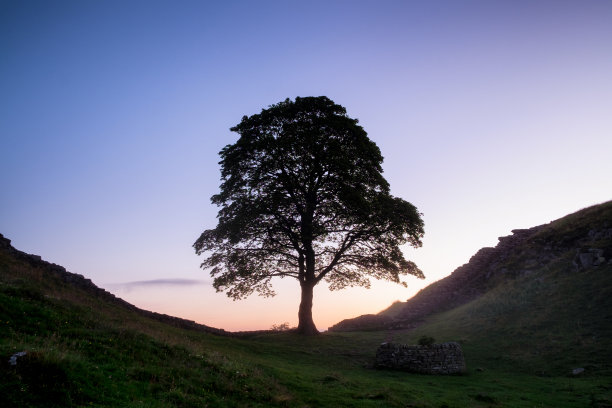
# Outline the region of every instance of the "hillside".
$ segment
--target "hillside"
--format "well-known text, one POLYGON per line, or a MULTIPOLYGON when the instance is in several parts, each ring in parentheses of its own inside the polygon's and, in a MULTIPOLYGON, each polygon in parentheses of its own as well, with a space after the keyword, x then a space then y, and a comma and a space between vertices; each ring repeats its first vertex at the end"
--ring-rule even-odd
MULTIPOLYGON (((344 320, 331 327, 330 331, 385 330, 410 329, 420 326, 430 316, 456 308, 481 298, 492 291, 515 284, 518 279, 526 285, 536 280, 542 287, 542 296, 553 296, 553 284, 558 274, 564 274, 579 287, 582 280, 591 279, 590 274, 609 269, 612 264, 612 201, 603 204, 585 209, 547 224, 523 230, 513 230, 512 235, 500 238, 497 247, 481 249, 464 265, 456 269, 451 275, 428 286, 404 303, 399 303, 377 315, 367 315, 344 320)), ((593 305, 593 313, 606 313, 605 305, 593 305)), ((606 280, 605 285, 595 290, 608 291, 612 288, 606 280)))
MULTIPOLYGON (((457 307, 436 310, 402 326, 400 316, 406 316, 406 303, 396 303, 383 313, 391 324, 384 331, 332 332, 308 338, 285 332, 238 335, 185 320, 141 310, 92 284, 88 279, 13 248, 8 240, 0 236, 0 406, 37 407, 360 407, 417 407, 421 408, 460 407, 612 407, 612 366, 609 352, 612 348, 612 267, 609 263, 610 247, 610 202, 544 226, 504 259, 504 271, 479 280, 473 275, 481 294, 457 307), (414 344, 421 335, 433 336, 439 341, 458 341, 463 348, 468 368, 466 375, 441 377, 372 369, 376 349, 383 340, 414 344), (542 267, 525 268, 523 256, 550 258, 542 267), (585 369, 579 376, 570 375, 575 368, 585 369)), ((466 290, 452 299, 464 299, 466 290)))
POLYGON ((3 262, 3 278, 18 282, 24 278, 33 278, 35 282, 43 283, 46 290, 50 291, 61 292, 65 295, 72 290, 70 298, 75 304, 90 304, 93 299, 97 299, 105 303, 118 306, 128 311, 178 327, 218 334, 230 334, 223 330, 196 323, 192 321, 141 309, 117 297, 111 293, 93 284, 91 280, 86 278, 81 275, 69 272, 62 266, 42 260, 40 256, 25 253, 12 247, 11 241, 0 234, 0 255, 3 262))

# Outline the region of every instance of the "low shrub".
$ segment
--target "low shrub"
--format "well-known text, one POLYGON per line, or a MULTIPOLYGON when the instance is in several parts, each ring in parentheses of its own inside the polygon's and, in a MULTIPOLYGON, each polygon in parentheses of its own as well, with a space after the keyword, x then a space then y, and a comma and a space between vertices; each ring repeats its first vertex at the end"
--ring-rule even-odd
POLYGON ((418 341, 418 344, 422 346, 430 346, 434 344, 435 343, 435 339, 433 337, 425 335, 424 335, 420 337, 418 341))

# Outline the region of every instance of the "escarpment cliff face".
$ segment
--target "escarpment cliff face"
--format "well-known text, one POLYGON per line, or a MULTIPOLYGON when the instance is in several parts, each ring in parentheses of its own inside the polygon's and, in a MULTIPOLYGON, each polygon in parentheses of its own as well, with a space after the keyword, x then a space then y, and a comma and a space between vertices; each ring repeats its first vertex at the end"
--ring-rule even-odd
POLYGON ((513 230, 511 235, 499 238, 499 244, 493 248, 482 248, 465 264, 459 267, 448 276, 419 291, 416 295, 403 304, 400 310, 393 318, 383 315, 368 315, 344 320, 333 326, 328 330, 339 331, 406 329, 416 327, 427 317, 433 314, 446 311, 472 301, 506 280, 524 276, 552 265, 559 266, 573 272, 612 263, 612 201, 585 209, 550 223, 528 229, 513 230))

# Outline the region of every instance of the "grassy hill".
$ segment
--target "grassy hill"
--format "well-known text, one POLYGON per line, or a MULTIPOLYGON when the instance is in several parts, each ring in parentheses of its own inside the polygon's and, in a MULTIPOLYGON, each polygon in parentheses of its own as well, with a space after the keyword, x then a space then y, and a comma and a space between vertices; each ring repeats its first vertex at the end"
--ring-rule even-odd
MULTIPOLYGON (((406 302, 398 302, 376 315, 367 315, 342 321, 330 328, 337 331, 394 329, 418 327, 433 315, 452 310, 485 297, 490 300, 493 293, 500 293, 499 302, 516 304, 517 297, 523 299, 523 309, 504 307, 505 313, 518 317, 529 311, 539 316, 573 318, 564 312, 568 309, 583 309, 582 299, 575 298, 577 293, 589 296, 594 293, 598 303, 590 299, 590 310, 580 319, 593 320, 594 324, 606 324, 601 319, 609 305, 603 295, 610 287, 605 271, 612 263, 612 201, 604 204, 585 209, 548 224, 524 230, 514 230, 513 235, 500 238, 500 243, 494 248, 483 248, 474 255, 468 263, 456 269, 451 275, 428 286, 406 302), (582 281, 593 280, 598 281, 598 286, 586 287, 582 281), (541 305, 543 299, 548 298, 558 300, 541 305), (559 292, 563 291, 566 300, 560 300, 559 292), (531 303, 541 310, 529 309, 531 303), (565 286, 558 286, 558 280, 565 282, 565 286), (533 286, 538 288, 530 291, 533 286)), ((497 325, 492 320, 488 324, 497 325)))
MULTIPOLYGON (((573 265, 580 253, 609 254, 609 238, 606 234, 612 206, 608 203, 565 218, 537 231, 533 241, 503 259, 504 274, 491 274, 479 287, 479 295, 461 304, 420 317, 418 326, 362 332, 332 332, 308 339, 286 332, 237 335, 184 320, 142 311, 96 287, 84 278, 14 249, 0 236, 0 393, 3 406, 69 407, 424 407, 612 407, 612 271, 610 263, 587 267, 573 265), (458 340, 464 349, 468 370, 467 375, 442 377, 371 369, 377 345, 386 340, 413 343, 422 335, 434 336, 438 341, 458 340), (8 360, 18 352, 25 352, 12 366, 8 360), (586 370, 579 376, 570 375, 572 369, 580 367, 586 370), (525 273, 518 273, 526 264, 535 265, 525 273), (538 254, 542 267, 531 260, 538 254)), ((406 303, 392 306, 386 313, 390 322, 401 317, 406 303)))

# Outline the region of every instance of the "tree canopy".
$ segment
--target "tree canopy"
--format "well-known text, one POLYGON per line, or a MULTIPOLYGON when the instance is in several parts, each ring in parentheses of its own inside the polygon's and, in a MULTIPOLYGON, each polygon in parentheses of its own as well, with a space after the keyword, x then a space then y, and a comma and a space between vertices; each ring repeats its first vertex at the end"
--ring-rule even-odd
POLYGON ((241 299, 255 292, 265 296, 275 295, 270 282, 276 277, 290 277, 298 280, 302 289, 298 331, 307 334, 317 333, 311 313, 313 287, 324 279, 332 290, 356 285, 369 287, 371 277, 406 284, 400 279, 402 275, 424 276, 415 264, 405 259, 400 246, 407 243, 415 247, 421 246, 424 227, 421 215, 411 203, 390 194, 389 185, 381 173, 383 158, 379 149, 356 120, 348 117, 345 109, 325 96, 289 99, 269 107, 258 114, 243 117, 240 123, 230 130, 240 135, 236 143, 225 146, 220 152, 221 180, 220 192, 212 197, 212 202, 220 207, 217 227, 204 231, 194 244, 197 253, 207 255, 201 267, 211 269, 215 288, 235 299, 241 299))

